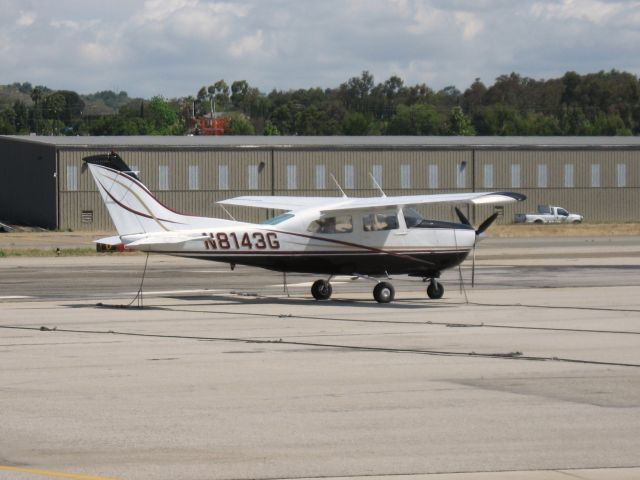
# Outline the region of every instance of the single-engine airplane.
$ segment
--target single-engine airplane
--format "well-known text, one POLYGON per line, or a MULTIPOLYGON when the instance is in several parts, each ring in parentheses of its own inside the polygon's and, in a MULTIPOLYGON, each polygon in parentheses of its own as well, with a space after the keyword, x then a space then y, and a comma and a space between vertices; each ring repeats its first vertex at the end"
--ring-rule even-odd
POLYGON ((331 279, 338 274, 372 279, 377 281, 372 294, 379 303, 390 303, 395 297, 394 285, 378 278, 388 279, 391 274, 405 274, 429 281, 426 294, 433 299, 442 298, 445 288, 438 280, 442 271, 461 264, 476 244, 476 237, 486 230, 498 216, 496 212, 475 229, 459 208, 454 208, 461 223, 425 219, 412 207, 431 204, 494 204, 525 200, 525 195, 512 192, 485 192, 398 196, 386 197, 380 188, 381 197, 348 198, 338 186, 343 196, 325 197, 266 196, 244 196, 223 200, 219 204, 282 210, 286 212, 259 224, 215 218, 199 217, 181 214, 163 205, 138 178, 118 155, 113 153, 84 157, 119 235, 96 241, 100 243, 119 246, 125 249, 159 253, 236 264, 260 267, 274 271, 304 273, 329 276, 313 283, 311 293, 316 300, 328 300, 332 293, 331 279))

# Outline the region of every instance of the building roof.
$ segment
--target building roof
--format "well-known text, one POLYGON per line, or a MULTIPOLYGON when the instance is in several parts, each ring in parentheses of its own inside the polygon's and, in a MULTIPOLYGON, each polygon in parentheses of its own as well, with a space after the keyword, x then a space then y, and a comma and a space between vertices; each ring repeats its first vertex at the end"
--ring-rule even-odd
POLYGON ((67 149, 172 148, 193 148, 226 149, 233 148, 322 149, 414 149, 418 148, 431 149, 569 149, 640 149, 640 137, 492 137, 472 136, 0 136, 0 140, 33 143, 67 149))

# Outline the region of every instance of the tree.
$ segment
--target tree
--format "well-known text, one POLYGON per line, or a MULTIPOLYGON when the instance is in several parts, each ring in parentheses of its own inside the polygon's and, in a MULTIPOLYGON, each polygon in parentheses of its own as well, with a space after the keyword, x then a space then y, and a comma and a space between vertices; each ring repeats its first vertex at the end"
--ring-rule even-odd
POLYGON ((224 109, 229 102, 229 88, 225 81, 221 79, 212 85, 207 88, 208 98, 212 105, 211 109, 211 113, 216 112, 216 105, 223 109, 224 109))
POLYGON ((289 104, 282 105, 275 109, 271 115, 270 121, 282 134, 286 135, 295 133, 295 109, 292 103, 287 103, 289 104))
POLYGON ((249 120, 243 115, 240 113, 235 112, 225 115, 225 124, 224 131, 225 135, 255 135, 255 130, 253 126, 249 120))
POLYGON ((39 105, 40 101, 43 97, 43 91, 41 87, 35 87, 31 92, 30 96, 35 105, 37 106, 39 105))
POLYGON ((17 133, 15 125, 16 115, 14 109, 10 107, 1 111, 0 112, 0 134, 7 135, 13 135, 17 133))
POLYGON ((263 131, 263 135, 266 136, 277 136, 281 135, 281 134, 277 127, 269 121, 268 120, 265 124, 263 131))
POLYGON ((342 132, 346 135, 370 135, 372 128, 372 122, 370 118, 359 112, 354 112, 346 115, 342 125, 342 132))
POLYGON ((626 127, 625 122, 621 119, 619 115, 613 114, 608 115, 600 114, 593 123, 590 135, 621 136, 629 136, 633 134, 630 129, 626 127))
POLYGON ((85 106, 84 102, 75 91, 62 90, 57 92, 59 95, 63 96, 65 103, 65 107, 63 113, 59 118, 66 124, 69 125, 80 120, 82 116, 85 106))
POLYGON ((45 96, 43 103, 43 117, 46 119, 55 119, 60 120, 63 116, 66 105, 66 101, 64 96, 58 92, 45 96))
POLYGON ((503 136, 516 135, 523 130, 523 123, 522 118, 517 110, 513 107, 500 104, 488 106, 475 116, 475 124, 479 135, 494 135, 503 136))
POLYGON ((311 136, 323 134, 323 125, 327 118, 318 108, 312 105, 308 108, 302 110, 297 113, 295 117, 295 133, 298 135, 311 135, 311 136))
POLYGON ((475 135, 475 130, 470 120, 465 115, 461 107, 457 106, 452 108, 449 117, 447 125, 447 134, 450 135, 466 136, 475 135))
POLYGON ((374 77, 367 71, 363 71, 360 77, 353 77, 339 87, 340 96, 348 110, 363 112, 367 112, 368 103, 367 102, 369 96, 374 86, 374 77))
POLYGON ((24 134, 29 132, 29 113, 28 109, 26 105, 23 101, 16 100, 13 105, 13 110, 15 114, 15 118, 14 122, 16 133, 24 134))
POLYGON ((247 81, 243 80, 234 81, 231 86, 231 101, 234 107, 238 109, 241 109, 248 92, 249 92, 249 85, 247 81))
POLYGON ((148 103, 146 109, 145 116, 148 120, 151 128, 151 133, 157 135, 178 135, 184 133, 184 121, 162 96, 154 96, 148 103))
POLYGON ((464 110, 473 116, 477 112, 481 110, 485 102, 485 97, 487 90, 486 86, 481 82, 479 78, 476 78, 472 85, 463 93, 463 104, 464 110))
POLYGON ((396 113, 391 119, 388 125, 386 133, 389 135, 436 135, 442 132, 443 128, 443 120, 433 106, 422 104, 411 105, 413 106, 399 105, 397 108, 396 113))

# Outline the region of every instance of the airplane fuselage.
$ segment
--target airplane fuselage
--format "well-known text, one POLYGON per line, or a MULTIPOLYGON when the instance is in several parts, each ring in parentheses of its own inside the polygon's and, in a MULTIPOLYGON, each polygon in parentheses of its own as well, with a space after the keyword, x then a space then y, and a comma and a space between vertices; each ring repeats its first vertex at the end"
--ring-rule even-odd
POLYGON ((462 225, 437 222, 433 226, 371 231, 357 228, 355 221, 350 232, 323 233, 287 229, 285 225, 265 225, 243 224, 225 228, 202 228, 192 233, 200 239, 173 245, 156 245, 135 247, 140 250, 235 264, 254 266, 277 271, 323 274, 358 274, 365 275, 406 274, 431 277, 464 261, 473 246, 476 232, 462 225))

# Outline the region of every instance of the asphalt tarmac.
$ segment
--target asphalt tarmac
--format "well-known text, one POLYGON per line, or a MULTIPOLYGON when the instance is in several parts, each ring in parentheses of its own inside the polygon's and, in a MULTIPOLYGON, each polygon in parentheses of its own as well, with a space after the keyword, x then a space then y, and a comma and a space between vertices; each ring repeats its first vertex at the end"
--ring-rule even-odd
POLYGON ((547 240, 504 239, 485 242, 477 257, 475 289, 470 287, 471 262, 444 275, 445 299, 429 300, 419 279, 394 278, 397 302, 381 306, 371 299, 372 282, 341 277, 334 280, 334 298, 318 303, 309 296, 310 276, 288 275, 288 295, 280 273, 167 257, 149 256, 141 301, 136 296, 147 257, 140 255, 0 259, 0 479, 64 478, 91 479, 246 479, 409 476, 432 479, 631 479, 640 478, 640 247, 637 237, 547 240))

